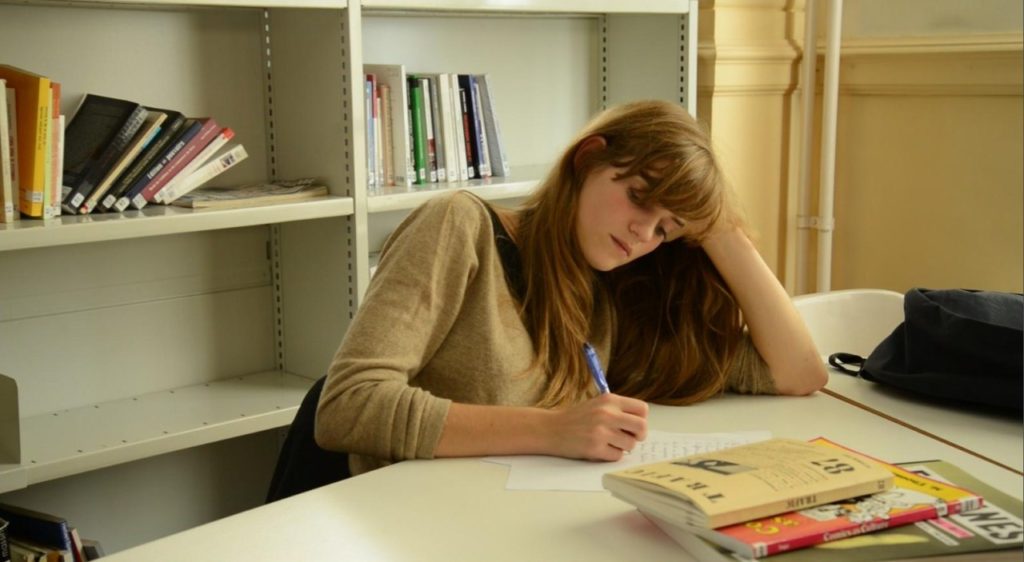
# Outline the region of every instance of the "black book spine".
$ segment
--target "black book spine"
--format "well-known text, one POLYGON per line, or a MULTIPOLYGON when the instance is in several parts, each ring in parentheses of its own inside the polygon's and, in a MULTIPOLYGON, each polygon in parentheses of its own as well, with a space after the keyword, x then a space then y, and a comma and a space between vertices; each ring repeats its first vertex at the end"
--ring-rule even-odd
POLYGON ((468 135, 466 140, 469 150, 467 155, 471 157, 470 167, 471 171, 470 178, 482 178, 481 167, 481 147, 479 144, 479 132, 477 126, 477 121, 472 83, 470 76, 460 74, 458 78, 460 93, 460 100, 463 105, 463 110, 466 116, 468 123, 468 135))

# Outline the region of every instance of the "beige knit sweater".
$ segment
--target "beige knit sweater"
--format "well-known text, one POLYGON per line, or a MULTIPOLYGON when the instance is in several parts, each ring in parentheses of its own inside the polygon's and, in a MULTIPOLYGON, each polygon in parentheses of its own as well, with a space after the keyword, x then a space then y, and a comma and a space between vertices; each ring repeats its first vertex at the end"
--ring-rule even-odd
MULTIPOLYGON (((331 364, 319 404, 316 422, 316 439, 324 448, 349 452, 352 472, 358 474, 403 459, 432 458, 451 402, 529 406, 538 401, 546 377, 541 372, 526 372, 535 352, 507 285, 489 212, 482 201, 463 191, 451 195, 435 198, 413 211, 388 239, 371 285, 331 364)), ((748 342, 728 384, 730 390, 744 392, 773 392, 773 383, 763 362, 748 342)), ((611 314, 607 303, 600 303, 592 323, 591 342, 607 366, 611 345, 611 314)))

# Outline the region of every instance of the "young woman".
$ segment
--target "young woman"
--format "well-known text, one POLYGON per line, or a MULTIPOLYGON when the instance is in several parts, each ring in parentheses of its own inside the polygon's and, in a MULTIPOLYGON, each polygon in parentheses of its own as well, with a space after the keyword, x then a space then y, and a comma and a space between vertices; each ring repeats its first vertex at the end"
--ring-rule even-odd
POLYGON ((481 455, 538 454, 615 461, 646 437, 647 403, 690 404, 723 392, 808 394, 822 387, 827 376, 810 336, 787 295, 744 233, 704 130, 678 105, 665 102, 637 102, 610 109, 588 124, 535 194, 518 210, 499 210, 463 191, 433 199, 411 213, 386 242, 375 277, 331 365, 316 414, 316 441, 325 449, 348 452, 353 475, 402 459, 481 455), (599 394, 583 351, 584 343, 592 344, 606 370, 610 393, 599 394))

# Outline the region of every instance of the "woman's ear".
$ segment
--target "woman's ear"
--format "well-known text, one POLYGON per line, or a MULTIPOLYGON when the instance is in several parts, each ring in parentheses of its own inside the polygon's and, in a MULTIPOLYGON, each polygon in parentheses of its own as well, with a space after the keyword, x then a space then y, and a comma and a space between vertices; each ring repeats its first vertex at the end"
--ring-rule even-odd
POLYGON ((584 159, 584 157, 592 152, 602 150, 607 147, 607 142, 605 138, 601 136, 590 136, 579 143, 574 155, 574 168, 579 169, 584 159))

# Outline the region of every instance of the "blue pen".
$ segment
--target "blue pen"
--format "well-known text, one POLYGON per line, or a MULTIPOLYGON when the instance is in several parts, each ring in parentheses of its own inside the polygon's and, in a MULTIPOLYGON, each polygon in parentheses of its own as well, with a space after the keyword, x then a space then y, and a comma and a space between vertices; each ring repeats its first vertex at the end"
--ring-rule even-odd
POLYGON ((588 343, 583 343, 583 349, 586 360, 600 394, 606 394, 610 392, 607 382, 598 357, 592 346, 588 343))

